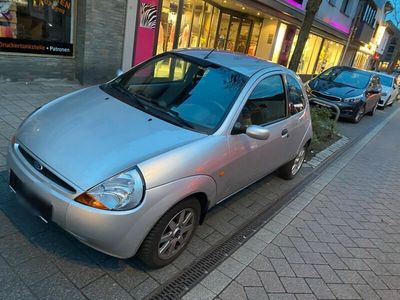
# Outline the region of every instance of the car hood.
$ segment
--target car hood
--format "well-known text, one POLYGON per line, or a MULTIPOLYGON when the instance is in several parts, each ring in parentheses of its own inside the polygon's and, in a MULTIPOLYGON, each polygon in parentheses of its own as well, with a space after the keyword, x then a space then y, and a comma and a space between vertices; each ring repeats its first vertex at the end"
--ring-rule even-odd
POLYGON ((364 90, 363 89, 359 89, 329 81, 324 80, 317 78, 311 81, 310 81, 309 85, 312 90, 315 91, 325 94, 334 96, 342 98, 348 98, 358 96, 362 94, 363 94, 364 90))
POLYGON ((150 115, 118 100, 103 92, 100 88, 96 86, 66 95, 43 106, 26 119, 19 129, 17 135, 17 141, 35 155, 60 176, 84 190, 88 189, 110 177, 139 163, 165 152, 202 138, 206 136, 174 125, 150 115))

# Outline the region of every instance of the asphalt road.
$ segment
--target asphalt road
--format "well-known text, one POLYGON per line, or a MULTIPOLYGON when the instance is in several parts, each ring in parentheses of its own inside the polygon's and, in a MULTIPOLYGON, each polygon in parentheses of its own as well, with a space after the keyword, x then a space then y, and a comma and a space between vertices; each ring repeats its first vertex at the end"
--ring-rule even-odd
POLYGON ((394 112, 396 108, 399 104, 397 101, 392 107, 387 107, 383 110, 378 108, 375 113, 372 117, 367 115, 357 124, 352 123, 349 121, 340 119, 337 126, 339 132, 347 137, 351 140, 358 139, 356 138, 364 136, 368 133, 380 123, 394 112))

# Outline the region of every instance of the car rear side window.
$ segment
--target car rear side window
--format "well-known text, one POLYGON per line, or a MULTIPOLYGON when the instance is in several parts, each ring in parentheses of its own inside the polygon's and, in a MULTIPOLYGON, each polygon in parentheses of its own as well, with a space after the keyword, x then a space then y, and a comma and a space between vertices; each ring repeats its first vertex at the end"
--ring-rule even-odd
POLYGON ((285 92, 281 75, 274 75, 264 79, 254 88, 243 109, 242 110, 236 123, 234 132, 238 133, 245 131, 246 128, 251 125, 265 125, 276 121, 286 117, 285 92))
POLYGON ((294 115, 304 110, 305 106, 305 101, 303 91, 301 86, 300 85, 292 76, 288 75, 287 78, 288 103, 289 109, 289 113, 290 115, 294 115))

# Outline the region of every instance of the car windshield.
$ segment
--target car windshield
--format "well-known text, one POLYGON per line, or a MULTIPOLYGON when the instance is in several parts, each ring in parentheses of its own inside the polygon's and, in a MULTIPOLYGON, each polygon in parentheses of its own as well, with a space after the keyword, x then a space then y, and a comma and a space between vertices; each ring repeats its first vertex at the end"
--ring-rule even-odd
POLYGON ((343 85, 348 86, 359 89, 364 89, 368 85, 370 78, 370 74, 365 72, 356 70, 339 68, 333 68, 326 71, 319 76, 319 78, 324 80, 334 82, 343 85))
POLYGON ((388 76, 380 75, 379 76, 380 80, 382 85, 388 87, 392 87, 393 83, 393 78, 388 76))
POLYGON ((206 60, 198 59, 179 54, 168 54, 152 59, 118 78, 109 84, 131 98, 129 104, 146 111, 174 124, 204 133, 210 134, 216 130, 224 120, 232 105, 249 78, 230 69, 213 64, 206 60))

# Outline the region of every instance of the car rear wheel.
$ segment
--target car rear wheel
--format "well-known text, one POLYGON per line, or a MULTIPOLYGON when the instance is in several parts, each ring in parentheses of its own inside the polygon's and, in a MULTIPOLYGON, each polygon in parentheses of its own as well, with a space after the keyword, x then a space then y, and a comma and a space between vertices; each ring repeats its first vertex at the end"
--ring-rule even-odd
POLYGON ((354 116, 352 120, 354 124, 355 123, 359 123, 363 116, 364 116, 365 112, 365 105, 363 105, 358 111, 356 115, 357 116, 354 116))
POLYGON ((303 147, 299 152, 296 157, 296 158, 286 164, 279 169, 279 175, 283 178, 289 180, 293 179, 296 176, 300 170, 302 165, 303 165, 306 154, 307 148, 307 146, 303 146, 303 147))
POLYGON ((163 215, 144 240, 137 254, 138 258, 147 265, 152 268, 159 268, 167 265, 177 258, 186 247, 192 238, 199 223, 199 218, 201 210, 199 201, 195 197, 191 197, 178 203, 163 215))

